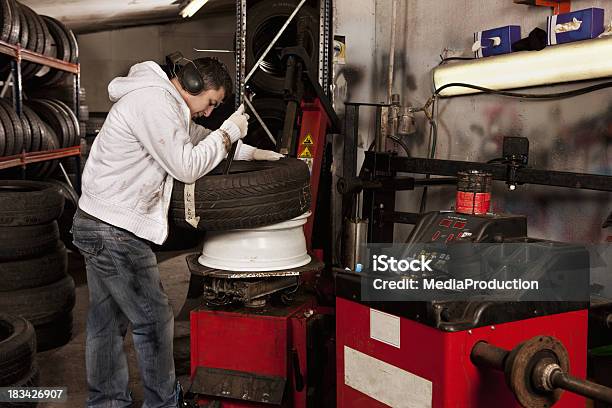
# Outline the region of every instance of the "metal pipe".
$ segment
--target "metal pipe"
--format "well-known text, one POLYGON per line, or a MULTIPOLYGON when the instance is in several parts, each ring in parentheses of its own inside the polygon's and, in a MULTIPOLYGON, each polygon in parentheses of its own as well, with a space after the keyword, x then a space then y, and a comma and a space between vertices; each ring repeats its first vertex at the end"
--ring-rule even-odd
POLYGON ((200 49, 194 48, 194 51, 199 52, 218 53, 234 53, 236 52, 232 50, 214 49, 200 49))
POLYGON ((354 219, 347 219, 345 223, 344 246, 344 266, 356 271, 357 264, 361 264, 367 266, 367 248, 364 247, 367 242, 368 220, 357 218, 354 219))
POLYGON ((387 99, 388 103, 392 103, 391 102, 393 91, 393 82, 394 68, 395 46, 396 38, 397 16, 398 0, 393 0, 392 5, 392 16, 391 37, 391 41, 389 55, 388 81, 387 99))
POLYGON ((247 105, 254 115, 255 117, 262 127, 271 141, 276 145, 276 140, 269 129, 266 125, 253 106, 250 99, 245 95, 244 100, 245 104, 247 105))
POLYGON ((306 0, 301 0, 301 1, 293 12, 270 43, 264 52, 259 58, 251 70, 246 77, 244 81, 245 85, 251 77, 256 71, 263 60, 274 46, 279 38, 284 32, 295 16, 304 4, 305 4, 306 0))

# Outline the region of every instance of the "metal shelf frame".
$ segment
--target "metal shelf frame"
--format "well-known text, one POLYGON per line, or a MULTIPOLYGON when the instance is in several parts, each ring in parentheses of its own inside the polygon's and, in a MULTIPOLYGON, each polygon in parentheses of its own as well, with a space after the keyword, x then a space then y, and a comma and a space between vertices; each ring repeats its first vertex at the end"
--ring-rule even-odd
MULTIPOLYGON (((235 43, 236 77, 237 91, 235 97, 235 107, 238 108, 242 103, 246 103, 272 142, 276 145, 276 141, 267 126, 260 117, 247 96, 245 96, 245 87, 246 83, 258 68, 259 64, 277 41, 301 7, 307 2, 303 0, 297 4, 296 11, 287 20, 285 24, 277 34, 258 62, 256 62, 250 72, 246 74, 246 42, 247 20, 247 0, 236 0, 236 45, 235 43)), ((333 45, 331 42, 332 33, 332 0, 319 0, 319 55, 318 80, 326 95, 331 96, 330 77, 330 57, 333 45)))
MULTIPOLYGON (((72 109, 78 120, 79 118, 80 92, 80 65, 77 63, 72 63, 43 55, 24 48, 18 45, 15 45, 0 41, 0 54, 4 54, 12 57, 11 66, 11 73, 13 84, 13 106, 18 115, 22 116, 23 98, 23 89, 21 65, 22 61, 27 61, 52 68, 64 71, 73 74, 73 104, 72 109)), ((24 151, 19 155, 0 157, 0 170, 20 166, 22 167, 22 178, 25 178, 25 166, 28 164, 69 157, 74 157, 77 161, 77 169, 80 169, 80 146, 72 146, 74 147, 63 148, 45 151, 29 152, 24 151)), ((80 192, 80 170, 77 174, 77 191, 80 192)))

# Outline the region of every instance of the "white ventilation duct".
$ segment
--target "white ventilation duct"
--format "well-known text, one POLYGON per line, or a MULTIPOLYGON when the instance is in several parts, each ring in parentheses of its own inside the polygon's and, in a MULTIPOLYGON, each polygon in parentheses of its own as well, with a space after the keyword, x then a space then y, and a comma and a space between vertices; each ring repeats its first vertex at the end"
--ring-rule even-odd
MULTIPOLYGON (((450 83, 462 83, 479 86, 496 90, 504 90, 546 85, 585 80, 593 80, 612 76, 612 37, 603 38, 558 45, 548 47, 540 51, 525 51, 463 62, 449 63, 437 67, 433 73, 434 88, 438 89, 450 83)), ((452 96, 476 93, 480 91, 463 87, 452 86, 441 91, 440 96, 452 96)))

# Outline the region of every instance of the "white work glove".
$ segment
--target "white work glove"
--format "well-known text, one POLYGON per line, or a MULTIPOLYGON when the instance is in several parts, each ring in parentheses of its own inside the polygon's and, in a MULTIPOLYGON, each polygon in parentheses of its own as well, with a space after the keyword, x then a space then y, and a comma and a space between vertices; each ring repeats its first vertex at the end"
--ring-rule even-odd
POLYGON ((253 160, 277 161, 285 156, 281 154, 273 151, 260 149, 255 149, 253 153, 253 160))
MULTIPOLYGON (((244 112, 244 106, 242 103, 240 106, 227 120, 232 122, 239 128, 240 132, 240 139, 246 136, 248 129, 248 123, 249 115, 244 112)), ((232 140, 233 143, 237 140, 232 140)))

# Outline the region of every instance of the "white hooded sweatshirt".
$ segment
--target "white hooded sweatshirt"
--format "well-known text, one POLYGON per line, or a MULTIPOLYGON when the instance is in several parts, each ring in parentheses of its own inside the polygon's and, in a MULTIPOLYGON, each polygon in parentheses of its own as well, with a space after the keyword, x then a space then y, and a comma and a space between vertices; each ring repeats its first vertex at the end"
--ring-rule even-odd
MULTIPOLYGON (((130 70, 128 76, 115 78, 108 86, 110 101, 115 102, 91 148, 82 179, 82 193, 78 206, 88 214, 117 227, 127 230, 144 239, 160 244, 166 240, 168 233, 168 223, 167 218, 174 179, 188 184, 193 183, 216 167, 227 156, 221 132, 208 130, 192 122, 189 109, 179 93, 158 64, 150 61, 134 65, 130 70)), ((255 148, 239 142, 236 160, 252 160, 255 148)), ((234 123, 226 120, 220 128, 231 134, 233 140, 238 139, 241 132, 234 123)))

